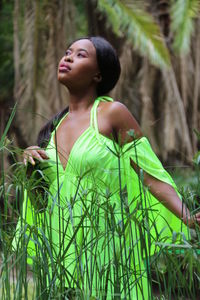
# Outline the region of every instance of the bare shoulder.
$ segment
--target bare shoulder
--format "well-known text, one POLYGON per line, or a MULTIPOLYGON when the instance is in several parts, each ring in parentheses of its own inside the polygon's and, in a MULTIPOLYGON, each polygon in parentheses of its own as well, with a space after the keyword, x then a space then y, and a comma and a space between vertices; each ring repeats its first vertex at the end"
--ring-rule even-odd
POLYGON ((131 115, 133 117, 131 113, 126 106, 122 103, 118 101, 113 101, 115 102, 101 102, 100 106, 102 107, 100 108, 102 112, 111 117, 111 118, 115 116, 119 116, 123 118, 124 115, 131 115))
POLYGON ((101 107, 102 113, 107 116, 106 117, 114 130, 121 133, 122 135, 126 135, 125 133, 131 129, 134 130, 135 134, 138 138, 142 136, 142 133, 140 127, 138 123, 132 114, 129 110, 123 103, 116 101, 113 102, 106 102, 102 103, 101 107))
POLYGON ((124 108, 128 110, 126 106, 122 103, 118 101, 114 101, 110 102, 111 101, 103 102, 104 101, 100 102, 100 106, 103 108, 101 109, 108 108, 112 110, 119 109, 121 108, 122 109, 124 108))

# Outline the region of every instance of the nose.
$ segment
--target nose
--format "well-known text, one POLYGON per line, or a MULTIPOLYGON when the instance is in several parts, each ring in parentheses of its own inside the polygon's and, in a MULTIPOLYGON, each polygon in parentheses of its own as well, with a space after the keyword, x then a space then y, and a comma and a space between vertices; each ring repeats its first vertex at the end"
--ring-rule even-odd
POLYGON ((72 62, 73 60, 73 58, 71 54, 66 54, 64 58, 64 60, 68 62, 72 62))

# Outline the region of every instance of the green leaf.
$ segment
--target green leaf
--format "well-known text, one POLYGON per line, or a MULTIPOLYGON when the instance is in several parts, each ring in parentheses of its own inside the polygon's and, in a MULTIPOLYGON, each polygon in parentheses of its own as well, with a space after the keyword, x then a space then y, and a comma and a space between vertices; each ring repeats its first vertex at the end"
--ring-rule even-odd
POLYGON ((200 10, 200 1, 198 0, 174 0, 172 1, 171 10, 171 24, 172 32, 174 32, 175 36, 173 47, 179 53, 187 54, 189 52, 190 46, 190 42, 192 34, 194 30, 194 19, 197 17, 200 10))
POLYGON ((198 151, 195 155, 193 160, 194 164, 199 165, 200 165, 200 151, 198 151))
POLYGON ((162 255, 158 260, 157 265, 158 271, 163 274, 165 274, 167 272, 167 268, 166 261, 162 255))
POLYGON ((111 26, 113 30, 118 36, 122 36, 127 38, 134 46, 134 48, 140 52, 140 54, 148 58, 151 62, 153 64, 162 68, 167 68, 170 64, 170 58, 169 53, 162 36, 160 28, 153 19, 151 15, 144 10, 141 9, 135 2, 130 5, 130 1, 107 0, 109 1, 102 0, 98 0, 98 9, 106 15, 108 22, 111 26))
POLYGON ((2 149, 5 144, 4 145, 6 137, 6 136, 10 127, 16 112, 17 103, 16 102, 13 108, 10 116, 5 129, 2 136, 0 140, 0 150, 2 149))
POLYGON ((198 140, 200 141, 200 132, 197 130, 195 129, 193 130, 198 140))

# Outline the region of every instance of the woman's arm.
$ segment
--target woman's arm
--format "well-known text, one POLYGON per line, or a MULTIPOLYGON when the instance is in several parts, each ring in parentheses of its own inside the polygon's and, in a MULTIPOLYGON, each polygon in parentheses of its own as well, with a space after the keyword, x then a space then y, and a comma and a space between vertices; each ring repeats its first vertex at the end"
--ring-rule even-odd
MULTIPOLYGON (((190 212, 186 206, 181 200, 176 191, 171 185, 156 178, 145 172, 144 173, 143 181, 145 186, 147 186, 151 194, 161 203, 175 215, 180 219, 182 219, 184 223, 190 227, 194 227, 196 223, 200 225, 200 213, 198 213, 192 216, 190 212)), ((131 158, 130 160, 130 164, 137 174, 140 174, 140 169, 131 158)))
MULTIPOLYGON (((145 172, 144 173, 144 184, 148 187, 151 194, 160 202, 186 224, 190 227, 193 227, 196 221, 200 226, 200 213, 198 213, 193 216, 190 215, 190 211, 187 208, 182 202, 174 188, 169 184, 159 180, 156 178, 145 172)), ((122 144, 131 141, 131 137, 126 133, 131 129, 133 129, 135 134, 136 138, 142 137, 142 133, 140 128, 138 124, 135 119, 126 107, 122 104, 118 102, 114 102, 114 103, 110 105, 110 121, 114 130, 119 134, 121 138, 120 140, 122 144)), ((131 165, 138 175, 139 173, 139 168, 131 159, 131 165)))
POLYGON ((190 212, 186 206, 183 203, 176 192, 174 188, 170 185, 157 179, 146 173, 144 175, 144 184, 148 187, 151 194, 167 208, 179 218, 182 219, 184 223, 190 227, 194 227, 195 223, 195 220, 200 226, 200 213, 195 214, 197 215, 191 216, 190 212))

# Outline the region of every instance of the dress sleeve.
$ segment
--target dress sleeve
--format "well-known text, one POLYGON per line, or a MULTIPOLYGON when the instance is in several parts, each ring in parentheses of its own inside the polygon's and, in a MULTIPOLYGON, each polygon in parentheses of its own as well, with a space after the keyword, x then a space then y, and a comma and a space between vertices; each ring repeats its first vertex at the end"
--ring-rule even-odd
POLYGON ((165 170, 162 164, 152 149, 151 145, 146 137, 143 137, 131 143, 125 144, 123 147, 123 152, 129 164, 131 158, 137 166, 138 165, 140 169, 144 170, 144 171, 157 179, 166 183, 172 186, 178 192, 175 184, 172 178, 169 173, 165 170))
POLYGON ((172 238, 173 232, 180 232, 184 233, 185 237, 189 239, 190 235, 189 228, 178 218, 150 193, 148 190, 144 188, 142 181, 142 176, 138 176, 130 164, 130 159, 142 170, 159 180, 168 184, 172 186, 175 190, 181 199, 181 197, 179 193, 175 183, 170 175, 164 168, 162 164, 152 149, 150 144, 146 136, 129 143, 125 144, 122 148, 122 155, 124 168, 125 172, 126 182, 129 200, 130 202, 133 198, 138 199, 138 198, 142 199, 143 204, 143 208, 147 209, 149 217, 152 236, 154 236, 154 241, 158 240, 168 242, 169 244, 172 242, 172 238))

